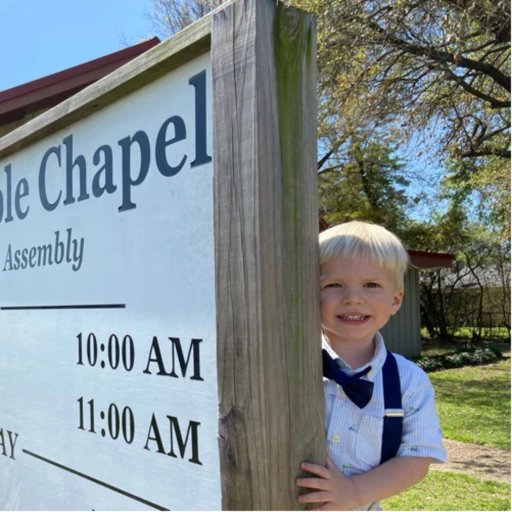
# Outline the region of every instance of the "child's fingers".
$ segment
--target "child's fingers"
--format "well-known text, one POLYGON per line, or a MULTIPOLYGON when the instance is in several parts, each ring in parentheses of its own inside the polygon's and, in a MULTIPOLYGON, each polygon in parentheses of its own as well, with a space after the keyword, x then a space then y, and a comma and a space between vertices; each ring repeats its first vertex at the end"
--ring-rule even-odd
POLYGON ((332 501, 332 494, 329 492, 324 491, 320 492, 314 492, 300 495, 296 498, 299 503, 324 503, 332 501))
POLYGON ((332 461, 328 456, 327 459, 327 468, 329 469, 336 468, 335 464, 332 461))
POLYGON ((296 478, 296 486, 303 487, 312 489, 323 490, 328 490, 328 485, 326 479, 310 478, 296 478))
POLYGON ((330 473, 328 469, 322 466, 316 464, 306 463, 302 463, 301 465, 301 469, 305 470, 318 476, 325 479, 330 479, 330 473))

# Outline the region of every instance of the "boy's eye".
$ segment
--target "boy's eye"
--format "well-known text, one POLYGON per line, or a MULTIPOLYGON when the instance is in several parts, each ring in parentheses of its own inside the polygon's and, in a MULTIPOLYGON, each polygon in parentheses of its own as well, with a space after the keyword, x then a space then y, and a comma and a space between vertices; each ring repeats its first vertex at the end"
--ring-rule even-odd
POLYGON ((369 284, 368 282, 365 286, 369 288, 377 288, 381 286, 377 283, 371 282, 369 284))
POLYGON ((341 284, 337 283, 330 283, 326 285, 325 284, 325 288, 337 288, 342 286, 341 284))

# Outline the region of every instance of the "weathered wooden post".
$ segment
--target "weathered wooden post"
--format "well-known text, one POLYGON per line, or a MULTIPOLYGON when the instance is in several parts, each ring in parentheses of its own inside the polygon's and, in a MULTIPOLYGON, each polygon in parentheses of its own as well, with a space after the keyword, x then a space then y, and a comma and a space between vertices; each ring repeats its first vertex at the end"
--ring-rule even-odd
POLYGON ((294 483, 299 463, 306 458, 318 458, 324 444, 323 407, 318 407, 322 391, 310 377, 319 373, 318 334, 319 330, 316 239, 318 233, 316 166, 316 43, 314 20, 311 15, 270 2, 236 2, 214 15, 212 37, 212 66, 215 121, 219 136, 214 135, 216 212, 217 301, 220 420, 219 427, 224 509, 294 509, 297 488, 294 483))
POLYGON ((301 460, 325 461, 318 299, 315 74, 315 28, 312 16, 269 0, 238 0, 218 10, 63 103, 0 139, 0 394, 0 510, 297 509, 295 482, 301 460))

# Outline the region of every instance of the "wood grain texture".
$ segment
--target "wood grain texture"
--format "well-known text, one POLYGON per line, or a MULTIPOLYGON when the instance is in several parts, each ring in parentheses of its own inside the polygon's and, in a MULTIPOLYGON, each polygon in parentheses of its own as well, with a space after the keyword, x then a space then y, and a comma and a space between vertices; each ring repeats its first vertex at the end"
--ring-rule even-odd
POLYGON ((166 74, 204 52, 210 50, 211 14, 202 19, 165 41, 68 99, 1 138, 0 139, 0 160, 87 116, 124 97, 166 74))
POLYGON ((316 152, 316 39, 314 19, 303 11, 276 5, 275 0, 241 0, 214 14, 212 30, 212 61, 214 136, 214 176, 219 394, 219 443, 222 478, 223 508, 227 510, 298 510, 296 480, 301 460, 325 463, 326 457, 320 341, 318 257, 318 222, 316 152))

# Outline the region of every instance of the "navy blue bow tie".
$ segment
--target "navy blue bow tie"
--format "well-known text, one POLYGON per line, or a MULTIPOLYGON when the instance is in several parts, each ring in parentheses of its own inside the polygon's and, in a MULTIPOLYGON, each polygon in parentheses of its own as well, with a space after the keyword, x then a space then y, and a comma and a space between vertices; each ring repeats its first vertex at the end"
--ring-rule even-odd
POLYGON ((327 350, 323 349, 323 376, 338 383, 342 387, 348 398, 361 409, 368 404, 372 397, 374 383, 360 378, 370 372, 371 366, 362 371, 350 376, 343 372, 336 362, 332 359, 327 350))

